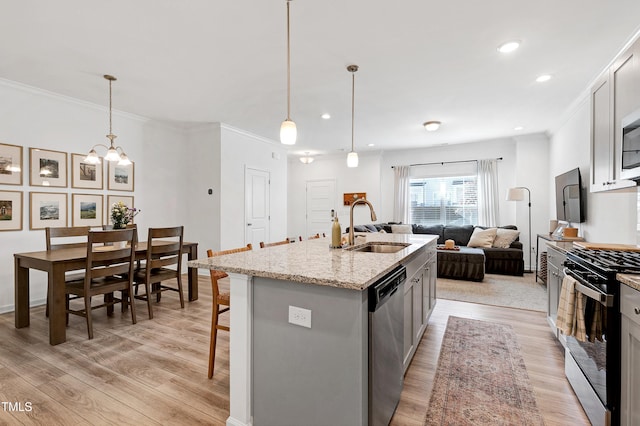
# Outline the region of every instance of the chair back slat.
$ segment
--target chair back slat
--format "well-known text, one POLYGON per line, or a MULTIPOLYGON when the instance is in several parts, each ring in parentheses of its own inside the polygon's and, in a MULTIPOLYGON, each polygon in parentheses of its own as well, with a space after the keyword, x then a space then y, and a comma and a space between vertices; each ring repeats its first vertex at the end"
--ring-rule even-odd
POLYGON ((90 231, 88 235, 87 256, 87 261, 85 279, 85 287, 88 292, 92 280, 114 275, 133 274, 135 259, 135 245, 137 241, 137 229, 125 229, 123 230, 99 231, 90 231), (104 246, 104 243, 112 242, 123 241, 128 242, 126 247, 119 249, 104 246))
POLYGON ((181 275, 183 242, 183 238, 184 226, 163 228, 149 228, 148 233, 147 247, 146 266, 147 274, 151 274, 151 269, 154 268, 176 265, 176 274, 181 275))
POLYGON ((276 246, 281 245, 285 245, 290 243, 289 239, 287 238, 286 240, 269 243, 260 242, 260 248, 264 248, 276 246))
POLYGON ((155 268, 159 268, 174 265, 180 262, 181 260, 181 256, 171 256, 169 257, 165 257, 158 259, 153 259, 147 264, 149 268, 153 269, 155 268))
POLYGON ((69 248, 82 248, 86 247, 88 236, 90 230, 90 226, 82 226, 78 227, 45 227, 46 249, 48 251, 69 248))

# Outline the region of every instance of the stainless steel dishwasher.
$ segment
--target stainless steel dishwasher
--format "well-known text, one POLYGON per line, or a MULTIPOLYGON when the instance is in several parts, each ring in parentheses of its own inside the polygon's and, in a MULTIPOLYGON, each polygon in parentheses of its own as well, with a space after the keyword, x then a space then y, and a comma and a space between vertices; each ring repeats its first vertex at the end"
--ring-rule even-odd
POLYGON ((403 297, 403 285, 406 279, 406 267, 399 267, 376 283, 369 287, 369 358, 368 378, 369 382, 368 395, 368 422, 370 426, 388 425, 399 401, 403 385, 404 302, 403 297))

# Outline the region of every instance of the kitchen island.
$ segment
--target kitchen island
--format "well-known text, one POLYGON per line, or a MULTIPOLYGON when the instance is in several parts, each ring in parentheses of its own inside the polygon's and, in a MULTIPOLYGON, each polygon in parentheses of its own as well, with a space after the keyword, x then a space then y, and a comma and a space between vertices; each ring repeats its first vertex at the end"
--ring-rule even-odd
MULTIPOLYGON (((428 235, 366 234, 367 243, 375 241, 385 244, 402 243, 408 245, 393 253, 363 252, 329 248, 329 239, 318 239, 189 262, 190 267, 225 270, 231 278, 230 343, 230 415, 227 425, 298 424, 368 424, 368 368, 369 334, 368 287, 402 265, 407 268, 407 279, 402 289, 404 297, 404 312, 398 320, 404 323, 404 368, 408 367, 435 303, 435 246, 437 237, 428 235)), ((365 243, 360 238, 356 245, 365 243)))

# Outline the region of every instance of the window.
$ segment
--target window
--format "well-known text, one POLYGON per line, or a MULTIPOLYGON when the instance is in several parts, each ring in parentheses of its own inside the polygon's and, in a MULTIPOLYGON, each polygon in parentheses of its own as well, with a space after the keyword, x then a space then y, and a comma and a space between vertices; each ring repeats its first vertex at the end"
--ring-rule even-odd
POLYGON ((448 225, 459 225, 476 224, 478 219, 477 194, 477 175, 446 177, 413 178, 410 181, 410 196, 411 204, 410 209, 411 223, 425 225, 443 224, 448 225))

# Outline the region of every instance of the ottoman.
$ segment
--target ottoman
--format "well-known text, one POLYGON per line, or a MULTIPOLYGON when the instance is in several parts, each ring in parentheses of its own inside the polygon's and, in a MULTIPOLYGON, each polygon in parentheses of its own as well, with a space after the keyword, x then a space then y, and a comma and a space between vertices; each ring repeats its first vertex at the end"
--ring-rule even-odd
POLYGON ((465 280, 478 281, 482 281, 485 273, 485 255, 482 249, 460 246, 460 251, 448 250, 437 250, 437 277, 465 280))

